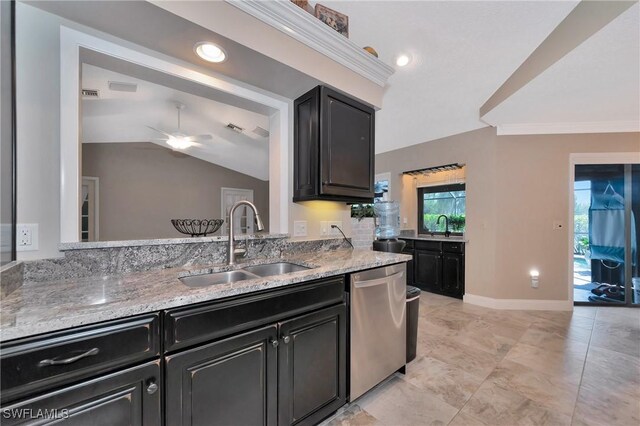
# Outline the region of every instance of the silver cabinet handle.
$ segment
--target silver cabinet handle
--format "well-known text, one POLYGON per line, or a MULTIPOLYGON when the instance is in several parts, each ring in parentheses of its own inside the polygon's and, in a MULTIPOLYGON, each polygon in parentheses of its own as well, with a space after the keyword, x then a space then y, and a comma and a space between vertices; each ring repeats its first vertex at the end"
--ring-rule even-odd
POLYGON ((149 394, 153 394, 158 390, 158 386, 155 382, 152 382, 148 385, 147 389, 147 393, 149 394))
POLYGON ((41 366, 64 365, 73 363, 82 359, 86 357, 93 356, 97 355, 99 352, 99 348, 93 348, 78 355, 67 358, 59 359, 47 359, 41 360, 37 365, 41 366))
POLYGON ((278 347, 279 343, 277 340, 273 339, 270 341, 271 345, 275 348, 278 347))
POLYGON ((283 341, 286 345, 287 344, 290 342, 290 336, 285 336, 283 337, 283 341))

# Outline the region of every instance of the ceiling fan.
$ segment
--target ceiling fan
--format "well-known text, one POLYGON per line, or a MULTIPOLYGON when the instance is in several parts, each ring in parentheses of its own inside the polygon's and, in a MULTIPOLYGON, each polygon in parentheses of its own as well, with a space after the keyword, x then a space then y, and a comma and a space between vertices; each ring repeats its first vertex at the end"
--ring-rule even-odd
POLYGON ((181 111, 187 107, 181 103, 176 103, 176 107, 178 114, 178 122, 177 131, 172 133, 168 133, 150 126, 147 127, 165 136, 164 138, 157 138, 155 139, 164 141, 171 147, 176 150, 183 150, 193 146, 205 146, 199 142, 211 140, 212 136, 208 134, 198 135, 188 135, 182 132, 180 126, 181 111))

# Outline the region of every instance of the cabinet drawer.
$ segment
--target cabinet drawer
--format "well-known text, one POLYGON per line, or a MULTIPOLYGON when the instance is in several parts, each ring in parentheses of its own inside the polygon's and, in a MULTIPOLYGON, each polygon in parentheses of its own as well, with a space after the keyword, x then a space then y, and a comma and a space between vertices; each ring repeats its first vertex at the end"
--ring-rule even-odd
POLYGON ((464 251, 464 243, 460 242, 443 242, 442 245, 443 251, 449 253, 463 253, 464 251))
POLYGON ((436 251, 440 252, 442 247, 441 245, 442 243, 438 241, 415 240, 414 245, 415 243, 415 249, 418 250, 423 250, 436 251))
POLYGON ((305 283, 297 286, 251 296, 242 296, 229 300, 197 307, 176 309, 165 312, 165 351, 169 352, 203 342, 226 336, 286 318, 298 314, 344 301, 344 276, 305 283))
POLYGON ((40 392, 59 385, 159 356, 160 348, 159 315, 155 314, 131 319, 115 321, 95 326, 88 326, 2 344, 1 367, 1 379, 2 402, 11 400, 35 391, 40 392))
POLYGON ((75 425, 118 425, 141 426, 157 426, 161 424, 161 404, 162 386, 160 361, 157 360, 131 368, 119 371, 31 397, 2 407, 2 424, 6 426, 21 425, 50 425, 54 424, 75 425))

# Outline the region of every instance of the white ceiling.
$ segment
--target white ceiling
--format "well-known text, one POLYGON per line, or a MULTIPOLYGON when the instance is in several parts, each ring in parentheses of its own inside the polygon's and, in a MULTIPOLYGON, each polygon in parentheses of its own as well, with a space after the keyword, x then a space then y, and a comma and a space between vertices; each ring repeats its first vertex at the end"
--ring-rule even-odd
POLYGON ((640 116, 640 5, 637 3, 608 25, 591 37, 485 116, 487 121, 501 125, 562 123, 573 124, 578 127, 580 123, 612 123, 637 122, 640 116))
POLYGON ((257 125, 269 131, 269 118, 265 115, 239 108, 210 99, 177 90, 85 63, 82 69, 82 87, 100 90, 100 99, 82 98, 82 143, 140 142, 145 141, 168 147, 165 142, 156 139, 163 137, 146 126, 150 126, 172 134, 178 129, 176 101, 187 106, 181 113, 181 131, 189 135, 211 134, 214 139, 202 142, 204 147, 191 147, 183 152, 201 159, 267 181, 269 176, 268 153, 268 139, 252 133, 257 125), (138 87, 135 93, 112 91, 108 88, 108 81, 135 83, 138 87), (246 130, 241 134, 225 127, 230 121, 246 130))
MULTIPOLYGON (((378 51, 382 60, 395 66, 395 56, 406 51, 413 56, 413 63, 397 70, 390 80, 382 109, 376 115, 376 152, 379 153, 487 126, 479 118, 479 108, 573 9, 578 1, 426 1, 422 2, 402 1, 325 1, 321 3, 349 15, 350 39, 360 45, 371 45, 378 51)), ((493 112, 494 124, 504 122, 537 122, 607 120, 637 114, 638 88, 638 9, 636 5, 540 76, 493 112)))

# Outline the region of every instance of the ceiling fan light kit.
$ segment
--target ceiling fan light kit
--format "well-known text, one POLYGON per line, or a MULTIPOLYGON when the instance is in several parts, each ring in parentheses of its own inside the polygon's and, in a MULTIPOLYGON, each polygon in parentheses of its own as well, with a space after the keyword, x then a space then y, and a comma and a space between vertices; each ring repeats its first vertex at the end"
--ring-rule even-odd
POLYGON ((185 105, 179 102, 176 102, 176 107, 178 114, 178 122, 177 120, 178 127, 177 131, 172 133, 168 133, 150 126, 147 127, 165 136, 166 137, 159 140, 164 140, 173 150, 184 150, 193 146, 203 145, 197 142, 198 141, 212 140, 212 136, 207 134, 199 135, 187 135, 181 132, 181 111, 185 109, 185 105))

